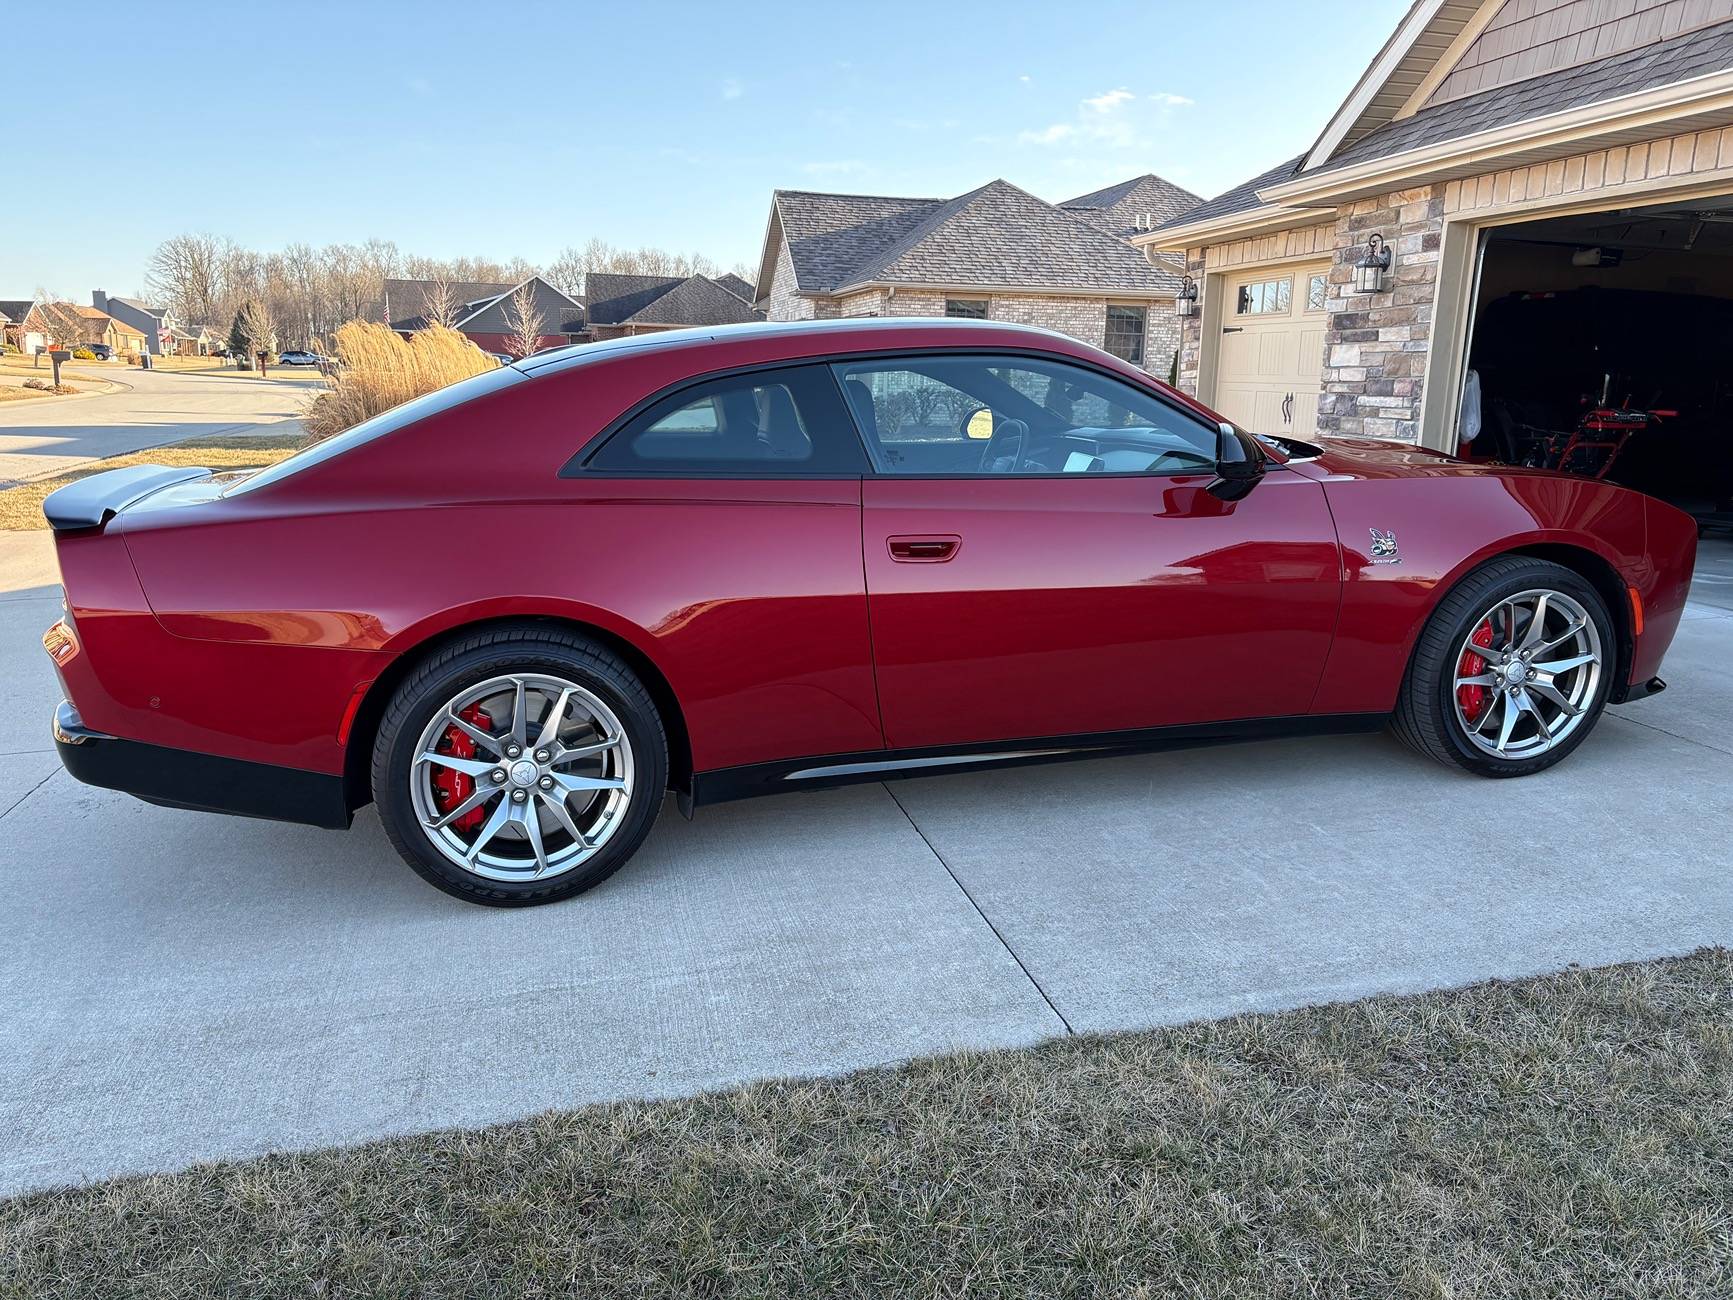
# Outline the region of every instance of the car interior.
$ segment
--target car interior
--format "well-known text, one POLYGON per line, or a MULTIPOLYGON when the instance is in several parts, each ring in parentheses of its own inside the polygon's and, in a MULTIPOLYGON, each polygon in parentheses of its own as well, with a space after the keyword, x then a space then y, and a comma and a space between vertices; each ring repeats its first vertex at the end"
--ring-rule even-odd
POLYGON ((913 474, 967 474, 1176 473, 1210 471, 1216 461, 1216 430, 1127 384, 1088 372, 1032 361, 970 357, 935 357, 844 363, 835 367, 849 405, 885 471, 913 474))

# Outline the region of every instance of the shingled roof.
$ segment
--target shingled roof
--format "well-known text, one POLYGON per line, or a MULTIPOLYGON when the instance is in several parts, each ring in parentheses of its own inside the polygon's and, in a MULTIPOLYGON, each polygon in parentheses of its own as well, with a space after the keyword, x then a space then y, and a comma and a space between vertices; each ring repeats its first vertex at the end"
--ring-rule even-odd
POLYGON ((1202 198, 1154 174, 1147 174, 1062 202, 1058 206, 1088 220, 1118 238, 1128 239, 1134 234, 1173 219, 1202 203, 1202 198))
POLYGON ((1733 24, 1733 20, 1569 68, 1443 103, 1382 126, 1344 148, 1311 174, 1324 173, 1356 164, 1718 72, 1733 66, 1733 24))
POLYGON ((1156 229, 1187 225, 1252 210, 1264 205, 1257 192, 1261 189, 1292 178, 1305 156, 1300 154, 1208 200, 1164 223, 1156 229))
POLYGON ((749 303, 755 302, 756 294, 755 286, 741 276, 730 272, 713 278, 714 282, 749 303))
POLYGON ((1046 202, 1000 179, 962 195, 943 200, 776 191, 773 202, 772 230, 764 258, 769 264, 778 229, 786 242, 799 292, 833 293, 868 284, 939 284, 962 287, 1023 287, 1157 297, 1174 291, 1178 278, 1168 269, 1151 266, 1142 254, 1089 218, 1046 202))
POLYGON ((675 326, 703 326, 739 323, 764 319, 748 302, 719 282, 704 276, 664 277, 592 272, 586 278, 586 296, 590 320, 593 325, 649 324, 675 326))
MULTIPOLYGON (((426 327, 426 314, 431 294, 436 293, 439 282, 432 280, 389 278, 384 281, 384 314, 394 330, 412 331, 426 327)), ((462 316, 467 308, 473 309, 515 289, 515 282, 468 282, 450 281, 444 286, 450 298, 456 315, 462 316)))

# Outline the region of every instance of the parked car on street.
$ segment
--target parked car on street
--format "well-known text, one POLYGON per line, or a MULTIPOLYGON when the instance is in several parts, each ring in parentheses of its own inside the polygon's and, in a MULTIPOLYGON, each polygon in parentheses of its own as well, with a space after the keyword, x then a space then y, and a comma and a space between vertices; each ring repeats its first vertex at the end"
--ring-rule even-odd
POLYGON ((288 350, 279 354, 277 360, 279 365, 290 366, 319 366, 323 359, 319 354, 304 350, 288 350))
POLYGON ((98 361, 109 361, 113 359, 114 353, 112 345, 104 343, 85 343, 78 346, 91 352, 98 361))
POLYGON ((722 799, 900 776, 1243 738, 1391 727, 1419 753, 1487 777, 1546 770, 1586 740, 1606 704, 1650 695, 1684 607, 1697 538, 1689 516, 1630 489, 1541 470, 1473 465, 1407 444, 1355 439, 1319 444, 1253 435, 1105 352, 1051 333, 987 321, 878 319, 690 330, 604 341, 487 372, 419 398, 251 475, 143 465, 89 476, 48 497, 68 610, 44 637, 65 689, 53 735, 71 774, 157 803, 342 827, 370 801, 405 861, 436 887, 479 904, 526 905, 572 896, 609 876, 638 849, 670 790, 684 811, 722 799))

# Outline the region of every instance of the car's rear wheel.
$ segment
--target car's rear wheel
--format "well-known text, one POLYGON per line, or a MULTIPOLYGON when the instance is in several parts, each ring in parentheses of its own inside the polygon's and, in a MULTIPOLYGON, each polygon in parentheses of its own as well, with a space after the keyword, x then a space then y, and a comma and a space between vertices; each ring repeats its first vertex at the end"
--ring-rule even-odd
POLYGON ((668 775, 665 733, 653 702, 637 676, 611 652, 572 633, 534 625, 479 633, 449 645, 414 670, 398 688, 381 721, 373 757, 373 791, 388 835, 404 859, 431 884, 467 901, 496 906, 518 906, 557 901, 588 889, 618 870, 644 840, 660 806, 668 775))
POLYGON ((1393 728, 1411 747, 1432 757, 1487 777, 1531 775, 1560 761, 1587 737, 1604 709, 1617 663, 1615 631, 1605 601, 1591 583, 1571 569, 1533 557, 1508 557, 1489 562, 1468 576, 1442 601, 1423 629, 1399 698, 1393 728))

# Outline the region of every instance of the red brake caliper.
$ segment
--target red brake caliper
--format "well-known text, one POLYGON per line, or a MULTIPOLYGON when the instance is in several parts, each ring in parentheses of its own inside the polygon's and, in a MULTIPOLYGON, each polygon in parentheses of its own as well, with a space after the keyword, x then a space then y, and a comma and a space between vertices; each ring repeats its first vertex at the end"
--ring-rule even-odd
MULTIPOLYGON (((1470 724, 1476 722, 1486 705, 1488 697, 1487 687, 1477 685, 1467 685, 1458 688, 1458 699, 1463 715, 1470 724)), ((1485 669, 1487 661, 1482 656, 1470 651, 1465 651, 1459 664, 1458 677, 1470 677, 1480 675, 1485 669)), ((1493 641, 1493 631, 1490 621, 1484 621, 1471 637, 1472 644, 1490 648, 1493 641)))
MULTIPOLYGON (((432 777, 433 799, 440 812, 448 812, 470 797, 476 787, 473 778, 463 773, 435 765, 432 777)), ((450 726, 436 746, 437 751, 458 758, 475 758, 477 744, 457 726, 450 726)), ((454 820, 450 825, 461 833, 479 829, 487 813, 478 806, 454 820)), ((471 705, 457 715, 480 730, 491 732, 493 720, 477 705, 471 705)))

